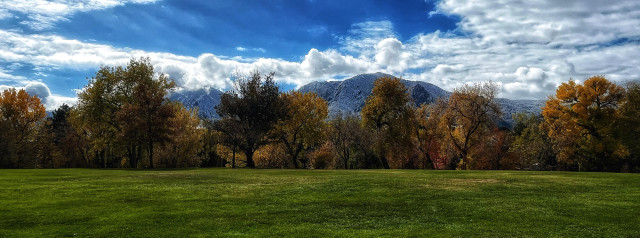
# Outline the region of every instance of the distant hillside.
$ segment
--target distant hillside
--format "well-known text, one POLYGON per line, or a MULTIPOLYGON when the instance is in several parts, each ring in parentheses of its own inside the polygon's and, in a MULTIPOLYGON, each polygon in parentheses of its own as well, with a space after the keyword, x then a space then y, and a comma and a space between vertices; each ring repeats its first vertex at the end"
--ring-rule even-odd
MULTIPOLYGON (((372 74, 361 74, 351 78, 340 81, 313 82, 302 87, 298 90, 303 93, 310 92, 314 92, 327 101, 329 105, 330 114, 333 115, 338 112, 359 114, 364 105, 366 98, 370 95, 373 88, 374 81, 381 77, 392 77, 394 76, 382 73, 374 73, 372 74)), ((220 101, 220 96, 223 92, 216 89, 202 89, 194 91, 178 91, 171 94, 170 99, 180 101, 188 108, 199 108, 201 117, 214 119, 219 118, 214 108, 220 101)), ((430 103, 441 97, 447 98, 451 93, 429 83, 417 81, 402 80, 416 104, 430 103)), ((511 114, 519 112, 527 112, 540 113, 540 108, 544 105, 544 100, 513 100, 501 98, 496 100, 501 106, 503 113, 503 119, 506 127, 512 123, 511 114)))
POLYGON ((220 103, 220 97, 223 92, 219 90, 215 89, 200 89, 192 91, 183 90, 174 92, 168 97, 171 99, 182 103, 185 107, 190 109, 194 108, 198 108, 200 117, 204 118, 215 119, 219 118, 218 114, 215 111, 214 107, 220 103))
MULTIPOLYGON (((374 81, 379 78, 385 76, 392 77, 394 76, 382 73, 376 73, 372 74, 363 74, 341 81, 313 82, 304 86, 299 89, 300 92, 314 92, 329 102, 330 114, 334 114, 338 112, 359 114, 364 105, 366 99, 371 93, 374 81)), ((407 88, 416 104, 430 103, 441 97, 445 98, 452 94, 432 84, 418 81, 402 80, 402 82, 407 88)), ((503 121, 500 125, 507 126, 512 125, 512 120, 511 115, 518 112, 540 113, 540 108, 544 105, 544 100, 514 100, 499 98, 496 100, 501 106, 503 114, 503 121)))
MULTIPOLYGON (((382 73, 375 73, 373 74, 361 74, 351 78, 341 81, 313 82, 302 87, 298 90, 303 93, 310 92, 315 92, 329 103, 330 114, 334 114, 338 112, 353 113, 359 113, 363 107, 366 99, 371 93, 374 86, 374 81, 381 77, 392 77, 394 76, 382 73)), ((424 103, 429 103, 434 101, 440 97, 447 97, 450 93, 430 83, 414 81, 402 80, 402 82, 408 89, 417 105, 424 103)))

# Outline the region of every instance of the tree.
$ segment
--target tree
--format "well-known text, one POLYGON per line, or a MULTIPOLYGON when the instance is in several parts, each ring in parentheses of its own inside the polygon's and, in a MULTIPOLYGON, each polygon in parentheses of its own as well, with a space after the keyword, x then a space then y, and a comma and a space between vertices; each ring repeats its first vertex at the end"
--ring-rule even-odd
POLYGON ((343 168, 347 169, 351 168, 350 163, 353 159, 353 155, 362 143, 360 143, 362 131, 360 120, 354 115, 344 115, 340 113, 332 118, 329 123, 329 138, 333 145, 342 163, 343 168))
POLYGON ((130 167, 136 168, 142 155, 142 150, 145 149, 149 158, 149 167, 154 168, 153 162, 154 144, 168 141, 170 119, 174 116, 175 112, 174 108, 166 97, 169 91, 175 87, 175 83, 162 74, 156 78, 149 58, 142 58, 138 60, 132 59, 125 68, 120 66, 114 67, 102 67, 79 95, 78 106, 78 118, 76 127, 82 128, 84 134, 88 136, 99 167, 119 167, 121 159, 126 154, 130 167))
MULTIPOLYGON (((130 143, 139 145, 144 144, 147 148, 149 160, 149 167, 154 169, 153 159, 155 143, 169 142, 171 133, 170 122, 182 105, 175 107, 166 96, 170 90, 175 89, 175 83, 162 74, 156 79, 153 78, 153 68, 148 58, 138 61, 132 60, 129 64, 124 76, 135 82, 132 88, 132 92, 131 99, 125 101, 117 115, 117 117, 121 124, 123 133, 125 137, 130 137, 138 139, 138 143, 130 143)), ((136 167, 136 163, 132 163, 132 167, 136 167)))
POLYGON ((446 108, 446 102, 439 98, 434 104, 423 104, 416 110, 414 118, 414 134, 417 143, 417 147, 424 157, 421 167, 430 169, 443 167, 439 162, 444 159, 440 152, 440 149, 442 142, 441 138, 445 135, 439 130, 438 126, 446 108))
POLYGON ((318 96, 314 93, 302 93, 293 91, 282 95, 287 104, 287 117, 276 125, 275 129, 275 133, 284 146, 295 168, 299 168, 299 161, 305 168, 309 159, 299 159, 302 153, 318 145, 323 141, 326 129, 325 119, 328 117, 328 105, 326 101, 318 96))
POLYGON ((556 95, 549 98, 542 110, 548 135, 554 142, 554 150, 558 157, 558 162, 571 163, 577 163, 580 170, 612 171, 616 170, 621 159, 628 155, 628 150, 616 135, 614 126, 620 118, 619 107, 625 103, 625 89, 601 76, 594 76, 589 78, 581 85, 572 80, 559 86, 556 91, 556 95))
POLYGON ((71 161, 74 159, 73 156, 64 156, 62 153, 64 148, 69 148, 62 142, 67 135, 71 127, 67 119, 68 115, 72 108, 65 104, 52 111, 52 116, 47 118, 46 122, 42 126, 38 134, 39 145, 38 148, 38 158, 42 167, 56 168, 59 167, 71 167, 71 161))
POLYGON ((129 100, 133 82, 129 78, 125 77, 125 70, 122 66, 112 67, 108 67, 104 66, 89 80, 89 84, 78 94, 78 102, 77 106, 78 112, 74 121, 74 126, 80 129, 87 139, 91 146, 91 150, 94 160, 93 164, 98 167, 107 167, 119 164, 115 159, 119 150, 114 150, 113 147, 117 146, 117 142, 116 138, 120 130, 120 125, 116 119, 116 115, 124 103, 124 100, 129 100))
POLYGON ((175 116, 170 118, 169 127, 169 140, 166 146, 159 149, 163 158, 165 167, 177 168, 180 167, 192 167, 199 166, 203 158, 198 155, 203 146, 204 129, 199 128, 201 121, 199 118, 197 109, 193 109, 189 110, 185 108, 179 103, 172 103, 175 111, 175 116))
POLYGON ((506 168, 525 170, 553 170, 557 165, 555 154, 553 150, 551 141, 543 127, 544 118, 540 114, 526 113, 518 113, 513 115, 513 119, 515 123, 512 132, 514 139, 510 147, 510 152, 514 153, 513 161, 505 161, 506 168))
POLYGON ((268 144, 271 140, 268 135, 278 121, 282 120, 286 115, 286 102, 280 95, 279 89, 273 80, 274 73, 263 76, 258 72, 254 72, 250 77, 239 77, 236 81, 235 90, 226 92, 220 97, 220 104, 215 107, 216 111, 222 120, 230 120, 230 122, 221 125, 233 127, 224 129, 228 131, 234 131, 240 135, 241 141, 238 146, 246 155, 246 166, 251 168, 255 167, 255 163, 253 159, 254 152, 262 146, 268 144))
POLYGON ((223 118, 212 123, 213 130, 220 132, 222 136, 222 143, 230 147, 232 151, 231 165, 233 169, 237 167, 236 159, 236 154, 238 147, 242 142, 244 138, 240 129, 242 125, 239 121, 232 118, 223 118))
POLYGON ((32 167, 36 166, 33 160, 35 156, 34 152, 37 133, 39 128, 44 121, 45 113, 45 109, 38 98, 30 95, 23 89, 19 90, 12 88, 3 91, 0 97, 0 129, 2 129, 2 133, 0 133, 0 167, 7 168, 13 168, 32 167))
POLYGON ((626 146, 629 151, 629 156, 625 165, 627 170, 630 170, 640 172, 640 143, 638 143, 638 135, 640 135, 640 82, 631 82, 626 86, 627 96, 627 101, 620 107, 621 119, 616 126, 617 128, 617 134, 619 134, 622 140, 622 143, 626 146))
POLYGON ((411 143, 410 138, 413 113, 414 109, 412 101, 406 88, 399 78, 382 77, 376 80, 371 94, 367 99, 361 113, 363 126, 376 131, 376 149, 384 168, 389 169, 390 167, 388 157, 391 147, 401 151, 406 151, 411 143))
POLYGON ((469 85, 465 85, 454 90, 448 101, 446 109, 442 117, 441 126, 442 130, 446 133, 448 141, 456 151, 455 159, 460 161, 458 168, 465 169, 469 160, 472 160, 470 154, 476 147, 481 145, 488 134, 495 126, 495 122, 501 113, 499 105, 494 100, 499 88, 498 85, 492 82, 469 85))

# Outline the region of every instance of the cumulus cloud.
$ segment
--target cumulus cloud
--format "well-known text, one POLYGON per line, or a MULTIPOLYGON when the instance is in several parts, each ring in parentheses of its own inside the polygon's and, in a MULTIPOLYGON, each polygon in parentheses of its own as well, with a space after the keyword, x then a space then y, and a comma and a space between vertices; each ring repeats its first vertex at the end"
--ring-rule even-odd
POLYGON ((30 83, 25 86, 24 90, 31 95, 33 95, 37 96, 44 101, 45 100, 51 95, 51 93, 48 87, 44 83, 38 82, 33 82, 35 83, 30 83))
MULTIPOLYGON (((316 49, 311 49, 301 62, 294 62, 278 59, 260 58, 254 59, 232 58, 205 53, 197 57, 184 56, 159 52, 150 52, 126 48, 118 48, 107 45, 88 43, 67 39, 59 36, 45 35, 25 35, 18 33, 0 30, 0 61, 19 62, 43 68, 88 69, 99 67, 103 65, 125 65, 131 58, 150 57, 151 62, 159 73, 166 73, 177 82, 178 86, 187 89, 196 89, 210 87, 221 89, 229 89, 231 85, 234 74, 248 74, 252 71, 257 70, 261 72, 276 72, 276 81, 301 86, 314 80, 324 80, 332 78, 338 75, 352 75, 377 69, 376 65, 369 60, 342 54, 335 50, 320 51, 316 49)), ((7 77, 11 75, 0 70, 0 78, 4 73, 7 77)))
POLYGON ((402 43, 398 39, 394 38, 388 38, 382 40, 376 44, 375 49, 376 49, 375 60, 379 65, 381 65, 392 68, 392 67, 397 65, 402 62, 401 56, 402 54, 402 43))
MULTIPOLYGON (((456 15, 461 20, 456 31, 423 33, 401 41, 389 21, 367 21, 353 24, 345 36, 336 36, 339 46, 335 49, 320 50, 311 48, 299 61, 287 61, 282 59, 229 57, 207 53, 194 57, 93 44, 51 35, 28 35, 0 30, 0 61, 28 64, 43 68, 92 69, 101 65, 126 64, 130 58, 149 56, 157 71, 171 76, 181 88, 192 89, 207 87, 229 89, 235 72, 246 74, 254 70, 265 72, 275 71, 278 82, 300 86, 315 80, 323 80, 377 71, 395 74, 406 79, 428 81, 449 90, 464 84, 492 80, 502 84, 501 96, 518 99, 542 99, 553 93, 556 86, 570 78, 582 79, 595 74, 602 74, 615 81, 620 81, 640 78, 640 58, 636 56, 640 49, 640 2, 631 0, 611 1, 602 0, 586 1, 571 0, 563 1, 544 0, 536 1, 503 0, 484 1, 440 0, 434 14, 456 15)), ((13 75, 10 69, 0 69, 0 80, 26 80, 13 75)), ((262 50, 238 46, 237 51, 258 51, 262 50)), ((18 10, 7 7, 9 14, 18 10)))
POLYGON ((90 11, 110 8, 127 4, 146 4, 155 2, 156 0, 71 0, 22 0, 18 1, 0 1, 0 19, 6 18, 14 16, 27 18, 20 23, 26 25, 35 30, 41 30, 52 27, 56 22, 60 21, 67 20, 67 17, 77 12, 86 12, 90 11))
POLYGON ((0 85, 0 92, 9 89, 13 88, 17 90, 24 89, 30 95, 38 97, 44 106, 46 110, 54 110, 58 108, 64 104, 71 105, 75 105, 77 102, 77 98, 73 97, 68 97, 56 94, 52 94, 48 86, 41 82, 25 82, 28 83, 24 86, 0 85))

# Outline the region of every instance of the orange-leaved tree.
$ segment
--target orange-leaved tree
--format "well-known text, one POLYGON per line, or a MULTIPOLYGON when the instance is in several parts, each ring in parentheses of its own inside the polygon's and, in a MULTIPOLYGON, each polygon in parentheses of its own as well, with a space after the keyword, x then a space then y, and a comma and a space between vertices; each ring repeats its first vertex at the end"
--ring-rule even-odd
POLYGON ((12 88, 3 91, 0 97, 0 129, 3 133, 0 133, 0 168, 13 168, 36 167, 34 153, 36 145, 35 144, 37 133, 40 124, 44 122, 45 114, 45 109, 40 100, 35 96, 29 95, 24 89, 18 90, 12 88))
POLYGON ((615 134, 615 126, 620 118, 619 107, 625 103, 625 92, 624 88, 608 80, 603 76, 594 76, 587 79, 583 84, 579 84, 572 80, 559 86, 555 95, 549 98, 542 110, 545 122, 543 126, 554 143, 554 149, 560 162, 570 164, 576 164, 580 170, 602 171, 607 170, 616 170, 622 158, 628 155, 628 151, 621 141, 615 134))

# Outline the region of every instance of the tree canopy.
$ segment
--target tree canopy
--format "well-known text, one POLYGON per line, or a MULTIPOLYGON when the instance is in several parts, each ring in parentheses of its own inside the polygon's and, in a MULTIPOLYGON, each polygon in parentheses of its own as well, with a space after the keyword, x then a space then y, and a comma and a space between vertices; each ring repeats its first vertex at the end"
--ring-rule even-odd
POLYGON ((215 107, 216 111, 220 116, 222 120, 230 120, 231 122, 222 125, 230 127, 220 128, 230 133, 238 133, 237 135, 241 140, 237 147, 245 153, 247 167, 256 167, 253 158, 255 151, 272 140, 268 135, 276 123, 281 120, 286 116, 286 102, 280 94, 279 88, 275 83, 273 79, 275 74, 271 73, 263 76, 257 71, 246 77, 237 77, 235 85, 235 90, 225 92, 220 99, 220 104, 215 107))
POLYGON ((549 136, 554 142, 554 149, 560 162, 577 164, 580 170, 614 170, 622 158, 630 153, 615 133, 615 126, 621 117, 619 109, 626 101, 624 88, 608 80, 602 76, 594 76, 587 79, 583 84, 579 84, 572 80, 559 86, 555 95, 549 98, 542 110, 549 136))

